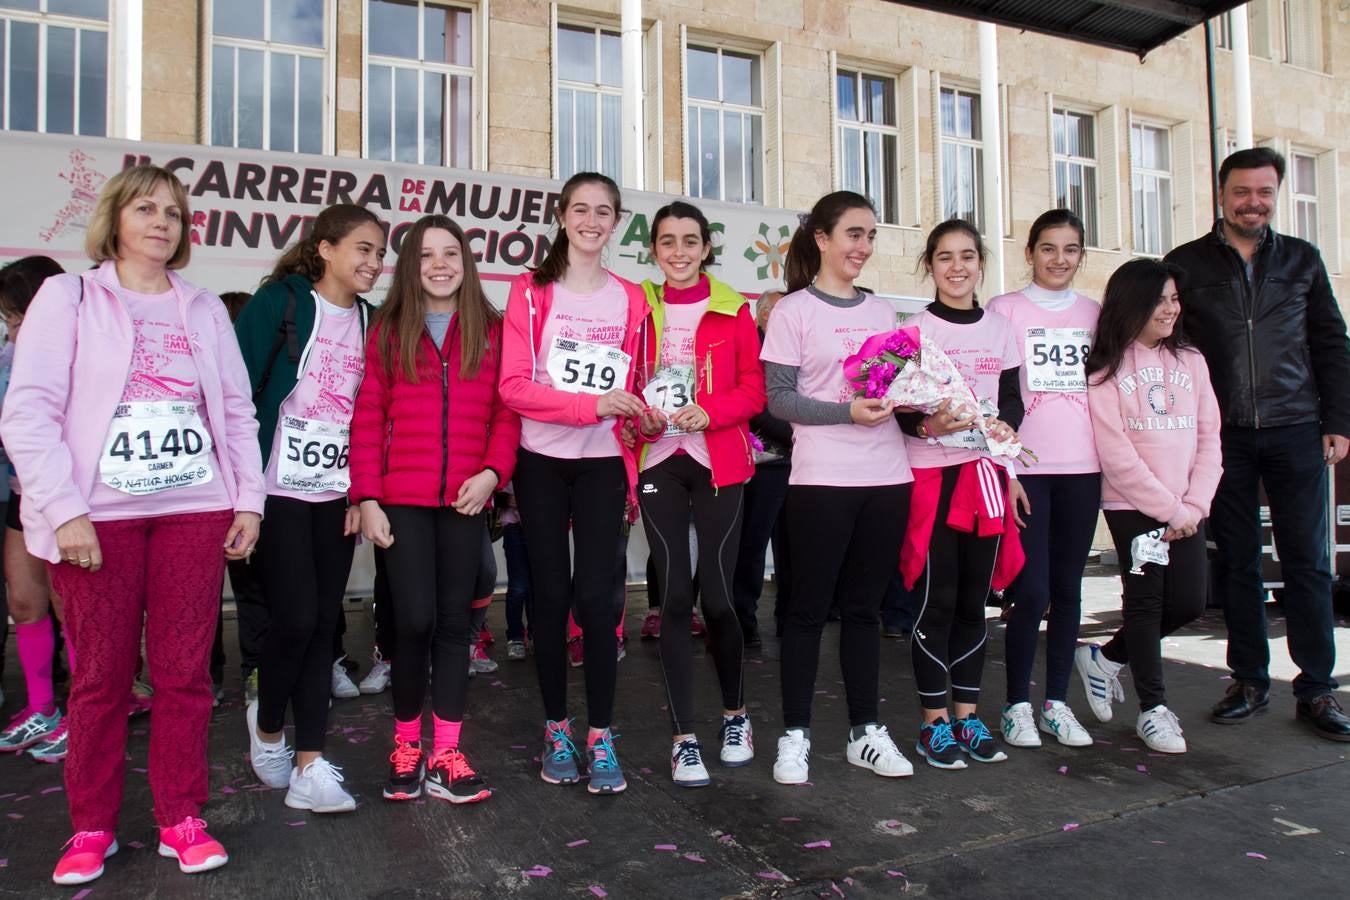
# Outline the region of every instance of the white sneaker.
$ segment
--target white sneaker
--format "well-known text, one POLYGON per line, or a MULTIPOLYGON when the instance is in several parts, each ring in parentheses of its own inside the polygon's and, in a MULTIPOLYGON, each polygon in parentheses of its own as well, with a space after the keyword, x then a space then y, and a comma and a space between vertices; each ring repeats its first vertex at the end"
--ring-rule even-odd
POLYGON ((847 742, 847 759, 852 764, 869 769, 879 775, 886 777, 905 777, 913 774, 913 766, 903 755, 890 737, 885 727, 870 723, 864 726, 864 734, 847 742))
POLYGON ((371 670, 359 684, 359 693, 364 694, 379 694, 389 687, 391 680, 391 664, 383 658, 378 648, 373 654, 373 664, 371 670))
POLYGON ((301 769, 297 766, 292 772, 289 779, 289 789, 284 802, 290 808, 322 813, 348 812, 354 810, 356 805, 354 798, 341 787, 343 778, 338 767, 334 766, 323 757, 319 757, 301 769))
POLYGON ((1072 710, 1062 701, 1048 701, 1047 705, 1042 708, 1039 725, 1040 731, 1054 735, 1060 744, 1071 747, 1085 747, 1093 744, 1093 738, 1076 718, 1072 710))
POLYGON ((1025 748, 1037 748, 1042 746, 1042 741, 1037 731, 1033 711, 1029 702, 1020 702, 1003 707, 1001 728, 1004 741, 1011 746, 1025 748))
POLYGON ((342 664, 347 657, 343 656, 334 662, 332 666, 331 687, 332 696, 339 699, 350 699, 358 697, 360 693, 359 689, 347 673, 342 664))
POLYGON ((1090 644, 1077 647, 1074 656, 1074 663, 1083 685, 1092 713, 1100 722, 1109 722, 1112 718, 1112 702, 1124 702, 1124 691, 1118 679, 1118 673, 1123 666, 1104 657, 1099 646, 1090 644))
POLYGON ((527 657, 526 646, 523 641, 516 640, 507 642, 507 656, 508 660, 517 661, 525 660, 527 657))
POLYGON ((809 772, 810 741, 801 729, 790 729, 778 740, 776 760, 773 769, 774 780, 781 784, 802 784, 808 780, 809 772))
POLYGON ((754 757, 753 738, 753 731, 748 715, 737 715, 733 716, 723 716, 723 723, 721 729, 721 748, 719 757, 722 765, 729 767, 739 767, 749 764, 754 757))
POLYGON ((284 738, 274 743, 266 743, 257 738, 257 723, 258 707, 257 703, 246 706, 246 721, 249 737, 251 766, 259 780, 270 788, 278 789, 286 786, 290 783, 293 753, 286 743, 284 738))
POLYGON ((1136 731, 1139 737, 1143 739, 1148 748, 1157 752, 1178 754, 1186 752, 1187 748, 1178 719, 1172 712, 1162 704, 1139 714, 1136 731))
POLYGON ((673 744, 671 764, 672 775, 675 785, 686 787, 698 787, 710 785, 710 777, 701 755, 702 745, 692 737, 673 744))
POLYGON ((474 674, 485 674, 495 672, 499 669, 499 664, 490 658, 487 654, 483 644, 479 642, 474 645, 470 653, 469 664, 470 671, 474 674))

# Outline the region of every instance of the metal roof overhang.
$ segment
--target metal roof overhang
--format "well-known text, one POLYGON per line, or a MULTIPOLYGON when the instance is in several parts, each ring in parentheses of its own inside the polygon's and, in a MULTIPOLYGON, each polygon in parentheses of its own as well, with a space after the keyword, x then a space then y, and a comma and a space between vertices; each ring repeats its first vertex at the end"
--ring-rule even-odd
POLYGON ((889 0, 902 5, 980 20, 1130 52, 1142 58, 1154 49, 1209 19, 1242 5, 1246 0, 1098 0, 926 0, 889 0))

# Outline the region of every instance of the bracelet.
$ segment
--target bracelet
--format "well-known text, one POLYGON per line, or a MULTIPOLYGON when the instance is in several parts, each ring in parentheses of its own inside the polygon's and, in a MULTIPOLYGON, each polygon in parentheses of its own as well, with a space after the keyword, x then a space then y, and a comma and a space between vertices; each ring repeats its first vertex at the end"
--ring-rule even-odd
POLYGON ((932 438, 932 433, 928 425, 929 416, 925 416, 917 425, 916 430, 918 437, 928 439, 932 438))

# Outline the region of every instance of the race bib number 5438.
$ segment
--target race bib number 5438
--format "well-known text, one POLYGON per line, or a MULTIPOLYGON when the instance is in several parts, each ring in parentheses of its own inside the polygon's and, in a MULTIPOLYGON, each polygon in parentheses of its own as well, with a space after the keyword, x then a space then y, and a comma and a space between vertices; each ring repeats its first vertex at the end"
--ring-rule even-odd
POLYGON ((104 484, 128 494, 144 495, 210 482, 214 476, 211 460, 213 445, 209 432, 197 411, 197 403, 189 401, 138 401, 119 404, 111 422, 100 464, 100 475, 104 484))
POLYGON ((614 347, 571 338, 555 337, 547 357, 547 370, 554 388, 571 393, 603 394, 626 385, 631 359, 629 355, 614 347))
POLYGON ((1086 328, 1027 328, 1025 334, 1025 367, 1028 389, 1033 391, 1066 393, 1086 391, 1085 363, 1093 338, 1093 330, 1086 328))

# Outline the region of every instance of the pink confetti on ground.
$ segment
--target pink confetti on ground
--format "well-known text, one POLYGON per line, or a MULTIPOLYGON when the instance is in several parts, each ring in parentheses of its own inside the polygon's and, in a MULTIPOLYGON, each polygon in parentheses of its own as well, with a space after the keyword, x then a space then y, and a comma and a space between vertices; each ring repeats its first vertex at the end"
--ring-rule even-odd
POLYGON ((799 787, 814 787, 814 783, 809 781, 804 782, 800 783, 799 787))
POLYGON ((1093 741, 1097 744, 1107 745, 1111 745, 1113 742, 1107 739, 1097 738, 1093 741))
POLYGON ((86 888, 81 890, 72 896, 71 900, 82 900, 93 892, 91 888, 86 888))
POLYGON ((1249 858, 1263 860, 1268 860, 1268 857, 1261 853, 1255 852, 1248 852, 1244 855, 1249 858))
POLYGON ((523 750, 528 749, 526 745, 511 745, 509 749, 516 750, 523 750))
POLYGON ((301 821, 288 822, 289 827, 302 827, 306 825, 305 821, 301 820, 301 821))
POLYGON ((6 868, 8 865, 8 858, 0 858, 0 868, 6 868))
POLYGON ((1154 840, 1150 843, 1157 845, 1166 845, 1167 843, 1166 841, 1154 840))
POLYGON ((854 880, 850 877, 845 877, 843 880, 846 885, 851 886, 854 884, 854 880))
POLYGON ((724 834, 718 837, 718 843, 729 843, 733 841, 734 837, 729 834, 724 834))
POLYGON ((550 876, 553 870, 550 867, 542 865, 536 865, 530 869, 523 870, 521 875, 531 878, 542 878, 550 876))
POLYGON ((491 682, 490 687, 504 687, 504 683, 499 680, 491 682))
POLYGON ((884 823, 883 823, 886 828, 893 829, 901 827, 902 823, 898 820, 888 820, 884 823))
POLYGON ((1155 758, 1166 758, 1167 754, 1151 752, 1146 755, 1155 758))
POLYGON ((664 843, 654 845, 653 849, 659 851, 669 851, 673 852, 677 850, 677 844, 664 843))
POLYGON ((804 843, 802 846, 807 849, 831 848, 831 841, 827 839, 804 843))
POLYGON ((588 839, 580 839, 568 843, 565 845, 569 848, 574 848, 582 846, 590 843, 588 839))
POLYGON ((40 792, 42 795, 46 795, 61 792, 65 789, 63 787, 58 785, 58 786, 49 787, 44 789, 40 792))
POLYGON ((132 770, 138 773, 144 775, 148 774, 148 769, 140 767, 136 767, 132 770))
POLYGON ((1080 824, 1075 822, 1076 823, 1067 823, 1062 826, 1062 831, 1066 832, 1078 829, 1080 824))
POLYGON ((699 854, 690 852, 692 853, 685 853, 684 858, 692 862, 699 863, 706 863, 706 859, 699 854))
POLYGON ((1066 775, 1068 771, 1068 766, 1060 766, 1057 771, 1062 775, 1066 775))
POLYGON ((902 871, 894 870, 887 870, 886 873, 889 877, 893 877, 906 878, 907 881, 907 876, 902 871))
POLYGON ((144 849, 145 844, 139 841, 129 841, 128 846, 134 849, 144 849))
POLYGON ((800 817, 792 816, 783 816, 780 821, 784 823, 797 823, 801 821, 800 817))
POLYGON ((236 789, 228 785, 224 785, 220 790, 220 793, 227 795, 237 793, 236 789))
POLYGON ((18 813, 7 813, 8 817, 13 820, 21 820, 24 818, 22 814, 18 813))
POLYGON ((14 797, 16 792, 10 792, 0 796, 0 800, 8 799, 14 797))
POLYGON ((21 796, 16 797, 13 802, 17 803, 18 802, 25 801, 31 799, 31 795, 26 794, 21 796))
POLYGON ((756 873, 756 877, 768 880, 777 881, 783 880, 783 876, 780 873, 765 871, 756 873))
POLYGON ((844 897, 845 896, 844 892, 840 889, 836 883, 831 882, 831 890, 839 896, 844 897))
POLYGON ((595 896, 601 898, 607 897, 608 895, 604 888, 597 884, 589 885, 589 891, 595 896))
POLYGON ((1220 680, 1232 680, 1232 674, 1226 675, 1221 675, 1217 678, 1220 680))
POLYGON ((643 767, 639 770, 641 774, 649 776, 653 774, 653 770, 647 767, 643 767))
POLYGON ((1119 749, 1123 752, 1139 752, 1139 748, 1133 747, 1123 747, 1119 749))
POLYGON ((1147 767, 1141 764, 1135 767, 1137 772, 1141 774, 1148 774, 1147 767))

